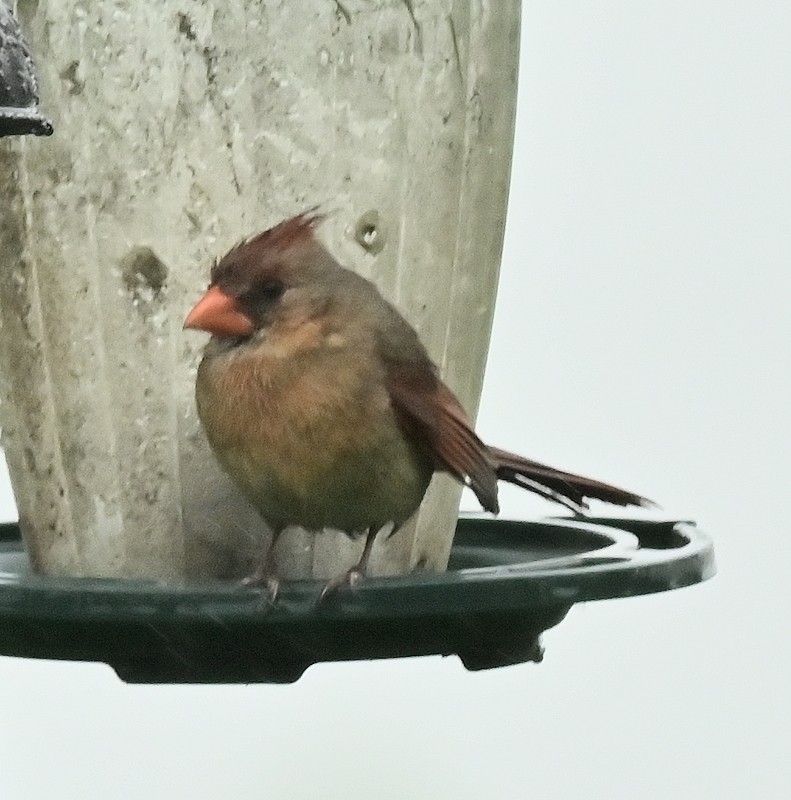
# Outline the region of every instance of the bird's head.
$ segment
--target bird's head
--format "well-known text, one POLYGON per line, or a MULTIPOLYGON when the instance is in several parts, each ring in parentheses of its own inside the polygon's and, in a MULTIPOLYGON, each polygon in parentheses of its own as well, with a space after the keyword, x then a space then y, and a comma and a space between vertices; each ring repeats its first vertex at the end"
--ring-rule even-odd
POLYGON ((183 327, 203 330, 221 338, 246 339, 269 327, 279 318, 298 308, 305 310, 323 298, 331 285, 333 273, 341 269, 314 235, 314 230, 323 217, 313 212, 307 212, 288 220, 235 246, 213 266, 209 288, 186 317, 183 327))

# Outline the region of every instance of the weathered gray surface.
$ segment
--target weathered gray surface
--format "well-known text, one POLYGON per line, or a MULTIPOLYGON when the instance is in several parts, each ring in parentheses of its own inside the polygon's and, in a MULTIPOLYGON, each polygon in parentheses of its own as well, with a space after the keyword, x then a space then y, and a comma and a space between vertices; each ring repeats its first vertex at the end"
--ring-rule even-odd
MULTIPOLYGON (((168 578, 239 572, 237 549, 260 551, 264 527, 218 474, 198 428, 193 399, 193 381, 205 337, 180 329, 183 317, 206 285, 210 261, 239 239, 319 202, 334 211, 320 233, 340 261, 372 278, 418 328, 449 381, 470 411, 477 405, 488 343, 500 256, 510 163, 517 64, 519 2, 368 0, 284 2, 148 2, 45 0, 19 3, 20 18, 39 61, 41 94, 58 132, 49 140, 0 143, 0 190, 7 203, 0 218, 0 304, 4 442, 29 549, 40 568, 50 573, 146 576, 168 578)), ((374 571, 402 571, 415 563, 444 568, 460 491, 446 483, 420 513, 420 533, 398 535, 375 554, 374 571)), ((313 540, 295 532, 282 550, 287 574, 333 574, 357 547, 334 533, 313 540)))

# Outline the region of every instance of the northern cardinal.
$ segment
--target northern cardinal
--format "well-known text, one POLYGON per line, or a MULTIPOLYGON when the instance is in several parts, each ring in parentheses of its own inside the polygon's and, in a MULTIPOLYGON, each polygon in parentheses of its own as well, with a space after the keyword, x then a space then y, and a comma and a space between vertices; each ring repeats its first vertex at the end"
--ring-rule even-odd
POLYGON ((209 442, 220 464, 257 508, 274 533, 264 561, 247 582, 266 583, 274 596, 278 590, 272 555, 276 539, 285 527, 294 524, 317 533, 326 527, 367 537, 359 564, 324 588, 328 590, 364 576, 376 534, 389 525, 393 533, 418 510, 434 471, 443 471, 472 488, 485 511, 498 513, 498 478, 514 483, 582 514, 590 497, 618 505, 649 505, 649 501, 637 494, 487 446, 480 440, 459 401, 442 380, 416 332, 371 282, 342 267, 313 234, 322 216, 308 211, 236 245, 212 267, 210 287, 188 315, 183 325, 212 334, 198 371, 196 386, 197 410, 209 442))

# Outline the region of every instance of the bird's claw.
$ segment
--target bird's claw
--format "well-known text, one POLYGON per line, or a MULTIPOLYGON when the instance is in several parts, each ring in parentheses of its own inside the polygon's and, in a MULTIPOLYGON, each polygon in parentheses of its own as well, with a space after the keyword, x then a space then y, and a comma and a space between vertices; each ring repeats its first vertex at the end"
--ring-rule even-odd
POLYGON ((275 605, 278 599, 280 591, 280 581, 275 575, 256 572, 244 578, 240 581, 240 585, 244 587, 250 587, 266 589, 265 595, 267 602, 271 605, 275 605))
POLYGON ((345 587, 352 589, 361 583, 364 577, 364 571, 357 565, 344 572, 328 581, 323 588, 317 600, 318 606, 339 589, 345 587))

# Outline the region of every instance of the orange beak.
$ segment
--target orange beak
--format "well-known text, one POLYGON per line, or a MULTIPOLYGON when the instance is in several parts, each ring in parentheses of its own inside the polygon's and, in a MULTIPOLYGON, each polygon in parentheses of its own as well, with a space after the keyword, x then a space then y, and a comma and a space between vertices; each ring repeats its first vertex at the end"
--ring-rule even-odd
POLYGON ((212 286, 191 310, 184 322, 184 328, 190 328, 205 331, 218 336, 237 337, 251 336, 255 329, 253 323, 247 315, 241 311, 236 300, 228 295, 217 286, 212 286))

